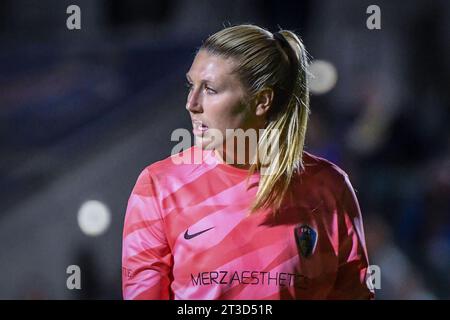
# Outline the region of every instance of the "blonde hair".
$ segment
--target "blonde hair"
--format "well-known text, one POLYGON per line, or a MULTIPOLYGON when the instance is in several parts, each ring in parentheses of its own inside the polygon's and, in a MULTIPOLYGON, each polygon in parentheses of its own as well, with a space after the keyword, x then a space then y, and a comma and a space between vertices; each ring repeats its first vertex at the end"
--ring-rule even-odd
MULTIPOLYGON (((274 214, 278 212, 288 191, 294 175, 304 169, 302 158, 308 119, 310 113, 309 104, 309 94, 307 78, 308 54, 301 40, 294 32, 287 30, 279 30, 277 38, 281 34, 289 47, 285 47, 272 33, 260 27, 249 24, 228 27, 208 37, 199 49, 226 58, 232 58, 236 65, 234 72, 242 82, 248 93, 248 98, 254 97, 261 90, 265 88, 271 88, 275 94, 270 108, 265 132, 260 137, 258 141, 258 148, 267 148, 271 141, 270 133, 272 129, 279 130, 278 153, 278 162, 271 162, 267 169, 271 174, 261 176, 255 200, 250 209, 249 215, 260 209, 271 208, 274 214)), ((249 176, 261 168, 261 163, 267 163, 262 156, 255 161, 249 169, 249 176)))

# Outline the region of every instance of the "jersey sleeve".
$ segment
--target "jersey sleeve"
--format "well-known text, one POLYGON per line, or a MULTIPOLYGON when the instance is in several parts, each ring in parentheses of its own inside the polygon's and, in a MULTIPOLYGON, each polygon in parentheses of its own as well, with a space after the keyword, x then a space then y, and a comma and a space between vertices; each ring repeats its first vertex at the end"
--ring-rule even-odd
POLYGON ((339 263, 337 275, 334 286, 327 299, 374 299, 374 292, 367 286, 366 281, 367 270, 369 265, 362 218, 359 204, 354 190, 347 174, 344 174, 344 187, 338 204, 339 238, 339 263))
POLYGON ((125 216, 122 247, 122 290, 124 299, 170 299, 171 268, 173 263, 171 252, 164 230, 163 218, 158 199, 157 186, 151 176, 148 167, 139 176, 129 198, 125 216))

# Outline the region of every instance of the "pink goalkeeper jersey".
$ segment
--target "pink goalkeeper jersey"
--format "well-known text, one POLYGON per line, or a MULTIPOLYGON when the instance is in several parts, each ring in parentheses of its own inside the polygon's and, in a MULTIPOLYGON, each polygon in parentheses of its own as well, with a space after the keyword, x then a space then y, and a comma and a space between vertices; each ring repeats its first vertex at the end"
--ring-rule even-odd
POLYGON ((123 298, 128 299, 358 299, 373 299, 373 293, 368 288, 365 281, 368 261, 360 209, 354 191, 346 173, 335 165, 326 160, 304 152, 305 171, 300 174, 292 185, 294 196, 285 202, 279 216, 273 217, 270 210, 263 210, 247 217, 248 208, 255 198, 260 174, 253 174, 247 187, 247 171, 219 162, 212 151, 203 151, 195 146, 178 155, 191 155, 200 152, 202 159, 191 164, 174 164, 173 156, 148 166, 139 176, 128 202, 123 235, 122 272, 123 298))

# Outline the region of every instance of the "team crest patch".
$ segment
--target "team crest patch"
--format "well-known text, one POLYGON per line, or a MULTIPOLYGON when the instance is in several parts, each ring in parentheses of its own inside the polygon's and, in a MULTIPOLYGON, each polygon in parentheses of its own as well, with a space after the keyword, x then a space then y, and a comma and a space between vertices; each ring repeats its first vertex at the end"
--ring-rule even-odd
POLYGON ((317 240, 317 232, 308 225, 302 225, 296 227, 294 231, 297 245, 298 249, 302 256, 306 258, 310 256, 313 252, 315 248, 317 240))

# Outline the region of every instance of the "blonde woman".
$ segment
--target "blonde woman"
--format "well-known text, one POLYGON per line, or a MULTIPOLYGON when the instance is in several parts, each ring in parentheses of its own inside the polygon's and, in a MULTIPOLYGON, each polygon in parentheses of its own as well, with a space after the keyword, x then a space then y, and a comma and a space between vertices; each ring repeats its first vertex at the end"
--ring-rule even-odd
POLYGON ((128 203, 123 234, 123 298, 128 299, 371 299, 373 294, 366 284, 368 259, 360 210, 356 196, 346 173, 334 164, 303 150, 309 112, 309 95, 307 83, 307 53, 299 37, 288 29, 272 33, 258 26, 246 24, 228 27, 212 35, 203 43, 186 75, 189 89, 186 107, 192 120, 196 143, 189 149, 148 166, 139 176, 128 203), (235 132, 256 134, 256 143, 235 143, 240 137, 235 132), (174 161, 180 155, 194 160, 195 155, 201 154, 201 161, 174 161))

